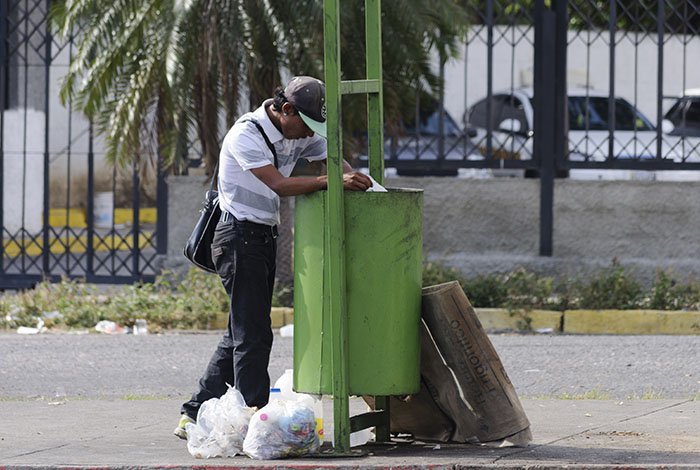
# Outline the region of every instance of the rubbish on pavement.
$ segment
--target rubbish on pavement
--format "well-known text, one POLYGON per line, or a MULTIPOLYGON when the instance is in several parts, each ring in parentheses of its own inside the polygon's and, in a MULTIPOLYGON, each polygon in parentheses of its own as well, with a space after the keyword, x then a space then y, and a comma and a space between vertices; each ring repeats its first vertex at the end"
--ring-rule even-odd
POLYGON ((306 400, 311 403, 314 411, 315 421, 316 425, 315 429, 319 440, 319 444, 323 444, 324 440, 323 408, 321 396, 317 396, 298 393, 293 391, 293 369, 286 369, 284 373, 277 380, 271 390, 270 401, 274 399, 280 399, 290 401, 306 400), (279 393, 272 392, 276 389, 279 393))
POLYGON ((187 440, 187 448, 191 455, 197 458, 232 457, 242 453, 243 443, 248 431, 249 423, 254 412, 252 408, 247 407, 241 393, 236 389, 232 387, 219 399, 213 398, 204 402, 199 409, 196 423, 190 423, 186 424, 187 440))
POLYGON ((146 320, 144 319, 136 319, 134 325, 133 330, 133 334, 136 335, 143 335, 148 334, 148 325, 146 320))
MULTIPOLYGON (((410 433, 417 438, 444 442, 479 443, 492 447, 525 446, 532 440, 530 425, 517 395, 495 350, 458 282, 454 282, 423 288, 421 343, 421 389, 419 393, 403 399, 392 397, 390 403, 391 432, 410 433), (426 417, 432 415, 432 420, 426 417)), ((366 401, 371 403, 371 398, 365 397, 366 401)))
POLYGON ((29 327, 21 326, 17 328, 17 334, 30 335, 42 333, 46 330, 44 321, 38 318, 36 327, 29 327))
POLYGON ((95 326, 95 330, 101 333, 108 334, 124 334, 128 331, 125 328, 112 321, 106 320, 100 320, 95 326))
POLYGON ((250 457, 256 459, 277 459, 287 457, 296 457, 316 452, 320 445, 316 430, 316 423, 312 402, 303 395, 301 399, 292 401, 286 400, 274 400, 256 412, 250 421, 250 425, 243 444, 243 451, 250 457))
POLYGON ((17 334, 28 335, 37 334, 39 333, 39 329, 31 327, 29 327, 21 326, 17 328, 17 334))
POLYGON ((289 325, 282 326, 279 331, 281 337, 293 337, 294 330, 294 326, 293 324, 289 324, 289 325))

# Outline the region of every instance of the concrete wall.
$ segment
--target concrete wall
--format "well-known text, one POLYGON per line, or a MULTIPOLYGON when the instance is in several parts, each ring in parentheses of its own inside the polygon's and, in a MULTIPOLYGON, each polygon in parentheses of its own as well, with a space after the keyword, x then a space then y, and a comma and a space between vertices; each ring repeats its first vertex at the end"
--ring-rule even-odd
MULTIPOLYGON (((539 180, 509 179, 471 180, 452 178, 391 178, 386 181, 388 187, 424 188, 424 257, 428 260, 439 260, 468 274, 507 272, 520 266, 549 275, 585 276, 609 265, 614 257, 632 268, 641 280, 650 282, 657 268, 669 269, 682 276, 693 274, 700 277, 700 261, 696 258, 700 248, 700 183, 625 181, 579 181, 557 180, 555 187, 554 240, 554 257, 539 257, 539 180)), ((205 177, 170 177, 168 267, 183 266, 182 247, 192 228, 206 188, 205 177)))

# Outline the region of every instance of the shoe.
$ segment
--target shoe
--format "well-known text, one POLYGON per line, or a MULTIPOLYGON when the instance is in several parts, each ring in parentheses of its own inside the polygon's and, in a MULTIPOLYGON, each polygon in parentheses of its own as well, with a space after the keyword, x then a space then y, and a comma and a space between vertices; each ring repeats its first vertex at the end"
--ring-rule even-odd
POLYGON ((195 420, 185 414, 182 414, 177 426, 174 430, 173 434, 181 439, 187 439, 187 435, 186 426, 189 423, 195 423, 195 420))

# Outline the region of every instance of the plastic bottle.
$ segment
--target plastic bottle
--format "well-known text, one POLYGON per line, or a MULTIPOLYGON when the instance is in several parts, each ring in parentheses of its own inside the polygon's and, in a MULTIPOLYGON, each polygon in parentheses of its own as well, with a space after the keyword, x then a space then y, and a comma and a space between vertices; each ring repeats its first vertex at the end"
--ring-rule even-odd
POLYGON ((137 319, 134 324, 133 333, 133 334, 137 335, 141 335, 148 334, 148 325, 146 320, 144 319, 137 319))
POLYGON ((269 398, 269 402, 271 402, 274 400, 283 400, 280 388, 274 387, 270 389, 269 398))
POLYGON ((275 383, 273 389, 278 389, 281 397, 280 399, 293 401, 309 399, 313 408, 316 422, 316 431, 321 445, 324 441, 323 412, 322 400, 317 396, 298 393, 293 390, 293 369, 286 369, 282 375, 275 383))

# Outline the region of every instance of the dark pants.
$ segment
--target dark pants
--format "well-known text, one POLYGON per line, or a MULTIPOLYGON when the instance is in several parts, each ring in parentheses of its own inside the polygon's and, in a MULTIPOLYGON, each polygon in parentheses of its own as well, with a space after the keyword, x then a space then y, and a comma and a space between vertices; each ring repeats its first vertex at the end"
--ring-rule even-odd
POLYGON ((199 389, 182 407, 182 412, 195 419, 202 402, 214 397, 221 397, 228 389, 227 383, 234 386, 241 392, 248 406, 261 407, 268 403, 270 382, 267 370, 273 337, 270 317, 271 301, 275 277, 276 243, 276 232, 271 226, 237 221, 227 213, 218 224, 212 245, 212 253, 215 266, 230 300, 230 310, 227 330, 214 353, 199 383, 199 389))

